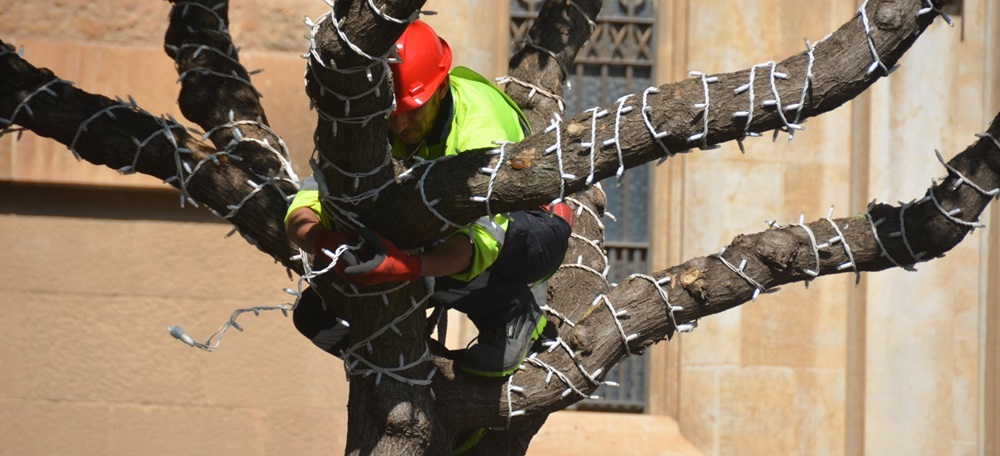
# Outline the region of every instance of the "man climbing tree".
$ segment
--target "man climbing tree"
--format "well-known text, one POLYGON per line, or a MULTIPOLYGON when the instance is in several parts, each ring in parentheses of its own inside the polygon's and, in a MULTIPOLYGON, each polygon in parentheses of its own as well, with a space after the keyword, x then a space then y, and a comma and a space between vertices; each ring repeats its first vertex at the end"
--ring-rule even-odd
MULTIPOLYGON (((374 258, 362 262, 354 249, 342 250, 338 259, 350 265, 336 269, 350 282, 360 286, 412 281, 422 276, 436 278, 432 300, 439 306, 447 306, 467 313, 481 333, 464 357, 461 368, 465 372, 490 377, 508 376, 518 367, 547 322, 530 288, 554 272, 566 252, 573 214, 564 202, 542 208, 482 218, 418 254, 403 253, 392 242, 365 229, 363 239, 368 245, 363 254, 374 258)), ((527 132, 526 121, 517 106, 502 92, 474 71, 460 67, 448 72, 451 65, 451 49, 424 21, 412 21, 395 46, 400 62, 391 64, 397 108, 387 117, 393 136, 390 154, 405 161, 435 159, 471 150, 491 148, 500 143, 520 141, 527 132)), ((357 240, 357 231, 351 234, 334 231, 332 220, 324 215, 318 186, 310 177, 291 204, 285 222, 290 239, 308 253, 334 252, 357 240)), ((322 348, 340 356, 345 346, 343 317, 330 314, 315 293, 309 291, 296 305, 295 322, 300 331, 322 348)))
MULTIPOLYGON (((771 130, 796 131, 803 119, 835 109, 886 75, 910 44, 939 16, 941 1, 866 1, 857 15, 823 41, 784 61, 729 74, 704 75, 620 99, 611 106, 563 119, 554 98, 528 96, 539 92, 560 94, 565 67, 589 35, 600 1, 547 1, 531 34, 533 43, 512 59, 511 75, 528 84, 508 86, 509 95, 524 111, 534 134, 518 142, 412 164, 386 161, 388 121, 394 109, 391 66, 395 41, 417 17, 423 1, 340 1, 313 25, 306 88, 317 109, 315 182, 325 212, 337 228, 367 226, 401 249, 418 248, 463 229, 481 217, 569 202, 578 215, 568 257, 574 267, 562 268, 551 280, 549 314, 559 333, 546 350, 509 376, 489 380, 456 371, 453 356, 426 342, 425 308, 436 290, 430 281, 415 281, 361 290, 345 287, 335 274, 318 275, 287 240, 283 222, 290 198, 299 190, 282 157, 267 145, 278 143, 230 40, 225 3, 177 2, 166 37, 166 48, 182 75, 181 109, 187 118, 209 132, 207 144, 171 119, 156 118, 133 105, 82 92, 19 57, 5 42, 0 54, 0 117, 8 128, 18 125, 65 144, 83 159, 118 169, 155 175, 223 215, 262 250, 310 280, 321 300, 350 322, 350 347, 346 361, 351 379, 347 453, 356 454, 446 454, 470 429, 497 427, 471 452, 521 454, 549 414, 586 397, 603 382, 603 373, 620 360, 693 325, 698 318, 732 308, 782 284, 843 272, 875 271, 930 260, 959 243, 1000 188, 1000 122, 995 121, 979 141, 948 163, 949 177, 915 205, 874 205, 860 218, 802 223, 739 237, 722 253, 694 259, 652 275, 635 276, 613 289, 596 271, 602 267, 600 223, 585 215, 601 213, 601 194, 591 184, 649 161, 771 130), (844 64, 860 54, 869 61, 863 66, 844 64)), ((301 247, 316 246, 305 237, 301 247)))

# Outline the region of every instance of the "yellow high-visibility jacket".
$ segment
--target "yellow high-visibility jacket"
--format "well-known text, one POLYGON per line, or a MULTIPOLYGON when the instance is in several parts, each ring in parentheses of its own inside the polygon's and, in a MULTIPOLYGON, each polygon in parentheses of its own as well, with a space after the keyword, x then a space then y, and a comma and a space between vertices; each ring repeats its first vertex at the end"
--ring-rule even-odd
MULTIPOLYGON (((490 81, 468 68, 456 67, 449 72, 450 104, 443 100, 438 117, 450 112, 450 119, 439 118, 426 140, 413 155, 430 160, 471 150, 498 147, 496 142, 516 142, 523 139, 528 130, 527 123, 522 112, 512 100, 490 81)), ((502 215, 495 215, 492 219, 485 217, 452 234, 464 234, 471 239, 474 249, 473 259, 469 269, 451 277, 469 282, 489 267, 496 259, 502 246, 508 219, 502 215)), ((317 215, 322 226, 328 229, 332 227, 330 219, 323 214, 319 193, 315 183, 305 182, 288 209, 288 214, 301 207, 308 207, 317 215)), ((400 141, 396 139, 392 142, 391 153, 398 158, 405 158, 409 155, 400 141)))

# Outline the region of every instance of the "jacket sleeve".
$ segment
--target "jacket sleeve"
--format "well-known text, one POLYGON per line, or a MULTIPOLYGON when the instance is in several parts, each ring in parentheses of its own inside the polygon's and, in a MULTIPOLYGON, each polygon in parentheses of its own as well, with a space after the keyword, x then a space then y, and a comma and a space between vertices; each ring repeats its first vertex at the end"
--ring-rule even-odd
POLYGON ((331 224, 329 219, 323 213, 318 186, 314 178, 311 176, 303 180, 299 191, 290 204, 286 212, 284 223, 287 225, 288 218, 293 211, 299 208, 306 207, 312 210, 319 220, 321 225, 327 229, 331 229, 331 224))
MULTIPOLYGON (((525 137, 522 128, 522 115, 516 105, 497 87, 480 75, 464 67, 457 67, 451 71, 453 95, 455 102, 454 121, 446 150, 451 153, 477 149, 497 147, 495 141, 519 141, 525 137)), ((508 219, 500 214, 493 217, 483 217, 458 232, 467 235, 471 240, 474 249, 473 260, 469 270, 451 277, 465 281, 470 281, 491 266, 499 255, 504 239, 508 219)))
POLYGON ((497 258, 502 247, 508 220, 501 215, 497 215, 492 218, 484 216, 475 222, 464 228, 455 232, 451 236, 462 234, 468 236, 473 246, 474 253, 470 266, 466 271, 450 276, 456 279, 468 282, 490 267, 497 258))

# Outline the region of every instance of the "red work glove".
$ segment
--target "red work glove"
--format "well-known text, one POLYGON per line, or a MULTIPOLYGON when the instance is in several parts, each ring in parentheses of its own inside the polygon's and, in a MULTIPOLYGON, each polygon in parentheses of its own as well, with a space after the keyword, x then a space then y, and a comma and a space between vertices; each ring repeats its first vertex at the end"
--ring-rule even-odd
POLYGON ((574 220, 573 210, 564 202, 561 202, 556 204, 547 204, 540 206, 541 209, 564 220, 569 226, 572 231, 574 220))
POLYGON ((422 266, 421 257, 407 254, 398 249, 392 242, 369 229, 362 228, 360 233, 365 242, 365 250, 374 251, 374 256, 366 261, 360 261, 353 251, 346 251, 340 259, 346 264, 342 274, 348 281, 360 286, 369 286, 392 282, 403 282, 413 280, 419 277, 422 266))
MULTIPOLYGON (((358 230, 353 230, 345 232, 339 232, 326 229, 322 229, 316 232, 314 243, 314 254, 317 264, 325 266, 329 264, 331 259, 323 250, 333 253, 341 246, 347 244, 357 244, 360 238, 358 230)), ((343 269, 343 262, 338 262, 337 269, 343 269)))

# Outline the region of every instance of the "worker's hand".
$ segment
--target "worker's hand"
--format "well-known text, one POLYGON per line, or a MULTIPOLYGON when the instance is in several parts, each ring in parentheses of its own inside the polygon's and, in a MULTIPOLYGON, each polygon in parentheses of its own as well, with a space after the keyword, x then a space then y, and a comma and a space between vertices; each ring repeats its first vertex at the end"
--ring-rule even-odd
MULTIPOLYGON (((327 251, 331 254, 335 252, 340 246, 348 244, 358 244, 360 240, 359 232, 356 230, 341 232, 325 229, 320 229, 315 233, 314 248, 315 256, 317 263, 325 265, 331 261, 330 256, 323 251, 327 251)), ((338 269, 342 269, 343 262, 338 262, 338 269)))
POLYGON ((360 234, 365 241, 365 245, 362 251, 374 252, 374 256, 366 261, 361 261, 355 251, 347 251, 340 257, 345 265, 342 275, 350 282, 360 286, 369 286, 386 283, 410 281, 419 278, 422 266, 422 262, 419 256, 406 254, 397 248, 392 242, 369 229, 362 228, 360 234))

